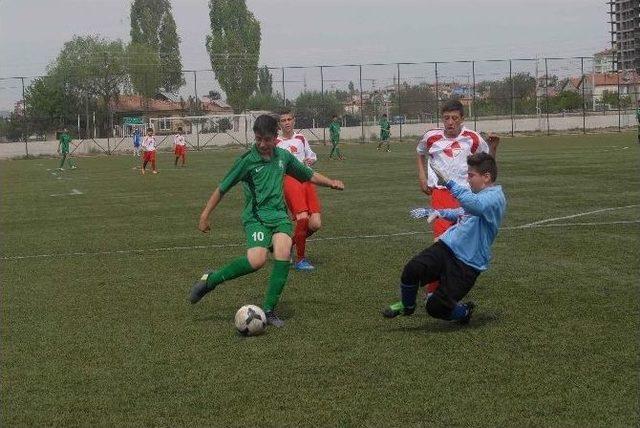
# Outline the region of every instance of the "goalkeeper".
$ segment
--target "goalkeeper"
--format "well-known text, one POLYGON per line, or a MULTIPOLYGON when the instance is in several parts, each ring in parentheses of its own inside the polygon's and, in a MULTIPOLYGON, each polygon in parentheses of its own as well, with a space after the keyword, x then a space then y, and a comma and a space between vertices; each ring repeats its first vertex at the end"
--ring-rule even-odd
POLYGON ((458 321, 464 324, 469 322, 475 306, 473 302, 462 303, 461 299, 467 295, 481 272, 487 270, 491 256, 491 246, 497 234, 506 209, 506 200, 501 186, 495 184, 497 176, 497 167, 494 158, 486 153, 477 153, 467 158, 469 189, 455 182, 435 167, 433 169, 438 179, 438 184, 447 187, 460 203, 461 208, 437 210, 420 208, 411 211, 411 216, 415 218, 427 217, 431 220, 441 217, 456 223, 443 234, 438 241, 418 254, 405 265, 400 282, 400 292, 404 309, 399 309, 392 305, 383 311, 383 315, 388 318, 393 318, 401 314, 410 315, 415 311, 417 291, 420 285, 438 280, 441 284, 428 298, 425 305, 427 313, 433 317, 445 320, 458 321))

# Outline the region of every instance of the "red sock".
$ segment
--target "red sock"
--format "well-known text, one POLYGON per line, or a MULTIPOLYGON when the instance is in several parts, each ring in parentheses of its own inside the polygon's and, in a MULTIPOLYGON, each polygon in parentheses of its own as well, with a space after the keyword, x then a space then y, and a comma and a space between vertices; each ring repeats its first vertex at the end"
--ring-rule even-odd
POLYGON ((440 284, 439 285, 439 281, 433 281, 435 282, 428 283, 426 287, 426 290, 427 294, 434 293, 438 288, 440 284))
POLYGON ((293 240, 296 246, 297 258, 297 262, 304 258, 305 254, 306 240, 307 236, 308 222, 308 218, 304 218, 296 221, 296 225, 293 240))

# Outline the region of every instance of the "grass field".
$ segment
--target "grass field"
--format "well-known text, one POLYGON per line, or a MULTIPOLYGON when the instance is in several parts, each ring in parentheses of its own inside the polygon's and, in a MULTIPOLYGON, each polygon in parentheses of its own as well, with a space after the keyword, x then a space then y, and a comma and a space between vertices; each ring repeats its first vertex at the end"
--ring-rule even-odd
POLYGON ((396 297, 399 275, 406 260, 432 240, 425 222, 408 219, 407 209, 426 204, 415 179, 414 144, 394 144, 392 154, 377 152, 374 144, 345 146, 346 162, 326 161, 327 147, 319 146, 319 171, 346 183, 344 193, 321 189, 324 228, 307 247, 316 272, 290 274, 280 310, 287 324, 260 337, 242 338, 235 333, 232 316, 241 304, 261 302, 270 268, 223 285, 193 307, 186 302, 189 287, 205 268, 218 266, 244 252, 244 238, 239 218, 242 196, 238 187, 227 196, 212 218, 212 233, 204 236, 195 229, 197 217, 210 193, 241 150, 190 153, 188 169, 174 169, 169 154, 159 155, 160 175, 138 176, 132 156, 79 158, 79 169, 52 175, 56 159, 2 161, 2 425, 223 426, 638 426, 638 375, 640 200, 639 148, 633 133, 503 139, 499 152, 499 179, 508 197, 508 214, 495 244, 493 267, 480 277, 470 296, 479 306, 468 328, 432 319, 419 310, 414 316, 385 321, 379 311, 396 297), (518 227, 551 218, 532 227, 518 227))

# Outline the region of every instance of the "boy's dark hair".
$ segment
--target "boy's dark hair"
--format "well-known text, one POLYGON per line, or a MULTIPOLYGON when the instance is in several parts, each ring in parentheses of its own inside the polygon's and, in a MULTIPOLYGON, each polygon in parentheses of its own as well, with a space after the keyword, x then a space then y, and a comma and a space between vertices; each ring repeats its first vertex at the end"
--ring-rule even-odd
POLYGON ((387 117, 387 114, 385 113, 381 116, 386 117, 387 117))
POLYGON ((183 128, 182 127, 178 127, 177 130, 179 132, 183 132, 183 128))
POLYGON ((263 137, 274 137, 278 135, 278 120, 271 115, 263 114, 258 117, 254 122, 253 129, 254 133, 263 137))
POLYGON ((333 119, 338 118, 338 115, 337 114, 333 114, 332 117, 333 119))
POLYGON ((147 132, 153 132, 153 128, 149 127, 148 129, 147 127, 147 132))
POLYGON ((481 152, 472 155, 467 158, 467 163, 469 168, 481 174, 489 173, 491 177, 492 182, 496 181, 498 172, 497 169, 497 165, 495 159, 488 153, 481 152))
POLYGON ((462 104, 459 100, 453 99, 446 101, 443 105, 441 109, 441 113, 458 111, 463 118, 464 116, 464 108, 462 104))
POLYGON ((294 116, 295 116, 295 114, 292 108, 288 107, 283 107, 277 111, 278 116, 281 116, 286 114, 290 114, 294 116))

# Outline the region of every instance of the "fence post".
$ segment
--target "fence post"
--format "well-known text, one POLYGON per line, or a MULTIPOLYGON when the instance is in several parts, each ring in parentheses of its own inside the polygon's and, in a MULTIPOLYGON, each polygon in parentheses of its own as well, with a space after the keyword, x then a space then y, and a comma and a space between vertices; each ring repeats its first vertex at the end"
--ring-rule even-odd
POLYGON ((585 94, 584 73, 584 57, 581 57, 581 78, 580 80, 582 88, 582 105, 583 127, 583 134, 586 134, 586 109, 585 94))
POLYGON ((621 101, 620 92, 621 88, 620 83, 620 75, 621 71, 617 69, 617 94, 618 114, 618 132, 622 132, 621 119, 621 101))
POLYGON ((477 131, 477 110, 475 105, 476 99, 476 84, 475 65, 475 61, 472 61, 472 78, 473 90, 472 95, 473 93, 472 100, 473 111, 474 123, 474 131, 477 131))
POLYGON ((22 85, 22 109, 23 127, 22 125, 23 138, 25 145, 25 154, 26 158, 29 158, 28 147, 28 132, 24 132, 27 130, 26 103, 25 98, 25 92, 24 77, 20 77, 22 85))
MULTIPOLYGON (((194 82, 194 104, 197 108, 199 102, 197 88, 197 70, 193 70, 194 82)), ((198 151, 200 150, 200 146, 199 142, 200 138, 200 133, 199 118, 196 122, 196 140, 197 146, 196 146, 198 151)))
POLYGON ((436 107, 436 128, 440 122, 439 123, 440 105, 439 93, 438 76, 438 62, 434 62, 435 68, 435 85, 436 107))
POLYGON ((283 104, 286 108, 287 105, 287 102, 285 88, 285 67, 282 67, 282 88, 283 104))
POLYGON ((510 105, 511 127, 511 135, 513 138, 514 134, 514 130, 515 126, 514 121, 514 115, 515 105, 514 107, 515 100, 515 96, 514 83, 512 71, 512 61, 513 60, 509 59, 509 77, 511 85, 511 90, 510 94, 511 100, 510 105))
MULTIPOLYGON (((402 116, 401 99, 400 76, 400 65, 401 64, 397 63, 397 81, 398 103, 398 114, 401 118, 402 116)), ((400 119, 399 136, 401 140, 402 138, 402 119, 400 119)))
MULTIPOLYGON (((320 71, 321 85, 321 110, 320 114, 321 118, 326 114, 326 104, 324 94, 324 85, 323 66, 319 66, 320 71)), ((326 142, 326 128, 324 123, 322 124, 323 130, 323 143, 326 142)))
POLYGON ((362 141, 364 144, 365 140, 364 121, 364 112, 363 97, 362 76, 362 65, 359 65, 359 86, 360 94, 359 92, 360 103, 360 107, 361 129, 361 135, 362 141))
POLYGON ((548 58, 544 58, 545 70, 545 103, 546 115, 547 131, 547 135, 550 135, 550 128, 549 107, 549 103, 548 82, 548 58))

